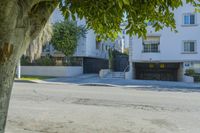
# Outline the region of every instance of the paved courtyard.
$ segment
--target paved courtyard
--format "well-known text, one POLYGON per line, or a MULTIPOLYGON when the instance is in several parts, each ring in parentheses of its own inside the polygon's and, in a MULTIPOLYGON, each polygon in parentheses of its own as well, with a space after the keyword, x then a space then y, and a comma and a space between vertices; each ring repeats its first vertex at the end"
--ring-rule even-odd
POLYGON ((139 88, 132 88, 101 86, 84 86, 77 84, 67 83, 69 84, 50 84, 42 83, 44 84, 26 83, 15 83, 13 90, 7 124, 6 133, 200 133, 200 92, 165 91, 151 90, 139 88))

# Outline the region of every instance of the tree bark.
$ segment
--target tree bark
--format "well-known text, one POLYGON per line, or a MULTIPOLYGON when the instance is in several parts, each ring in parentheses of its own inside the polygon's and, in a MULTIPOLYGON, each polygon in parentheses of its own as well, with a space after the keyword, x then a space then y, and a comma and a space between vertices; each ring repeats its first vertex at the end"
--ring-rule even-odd
POLYGON ((15 66, 17 65, 13 62, 8 62, 3 65, 0 65, 0 75, 1 73, 0 78, 0 133, 4 133, 6 123, 7 113, 9 104, 10 94, 11 96, 11 91, 13 84, 13 79, 15 71, 15 66))
POLYGON ((16 66, 20 58, 23 53, 27 48, 29 44, 40 32, 44 27, 50 16, 57 5, 58 0, 0 0, 0 133, 4 133, 5 129, 7 115, 10 97, 13 84, 14 77, 15 71, 16 66))
POLYGON ((108 54, 109 54, 109 61, 108 59, 109 63, 108 61, 109 65, 108 63, 109 67, 109 68, 112 72, 113 68, 113 51, 110 47, 108 54))

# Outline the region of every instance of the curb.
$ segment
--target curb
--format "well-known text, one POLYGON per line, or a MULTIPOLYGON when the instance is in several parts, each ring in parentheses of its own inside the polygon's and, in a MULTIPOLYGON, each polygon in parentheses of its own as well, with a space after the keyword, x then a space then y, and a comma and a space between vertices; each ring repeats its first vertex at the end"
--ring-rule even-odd
POLYGON ((111 84, 97 83, 84 83, 79 85, 80 86, 100 86, 113 87, 127 88, 151 88, 154 86, 149 86, 135 85, 117 85, 111 84))
POLYGON ((14 80, 14 82, 23 83, 38 83, 38 82, 30 80, 14 80))
POLYGON ((119 85, 108 84, 100 83, 82 83, 84 84, 79 84, 79 86, 100 86, 113 87, 122 87, 119 85))

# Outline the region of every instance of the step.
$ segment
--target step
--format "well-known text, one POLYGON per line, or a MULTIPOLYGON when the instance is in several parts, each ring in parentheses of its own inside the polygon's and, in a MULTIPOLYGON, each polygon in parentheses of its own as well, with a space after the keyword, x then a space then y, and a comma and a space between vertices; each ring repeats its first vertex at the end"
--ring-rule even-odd
POLYGON ((124 79, 125 77, 125 73, 123 72, 111 72, 104 78, 117 78, 124 79))
POLYGON ((112 77, 115 78, 124 78, 125 76, 126 75, 122 72, 112 72, 112 77))

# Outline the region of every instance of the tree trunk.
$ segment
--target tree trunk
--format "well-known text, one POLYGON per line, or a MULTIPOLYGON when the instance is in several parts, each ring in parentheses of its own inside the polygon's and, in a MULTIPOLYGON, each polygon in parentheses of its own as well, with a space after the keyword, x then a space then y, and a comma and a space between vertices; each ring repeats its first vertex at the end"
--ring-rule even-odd
POLYGON ((57 0, 52 1, 42 0, 0 0, 0 133, 4 133, 5 129, 7 115, 10 97, 13 84, 14 77, 16 65, 23 53, 27 48, 29 44, 40 32, 44 27, 49 18, 53 11, 57 6, 57 0))
POLYGON ((0 133, 4 133, 6 122, 7 114, 9 103, 11 92, 13 84, 13 79, 15 71, 15 68, 16 64, 11 62, 8 62, 3 65, 0 65, 0 75, 1 73, 0 78, 0 133))
POLYGON ((109 64, 109 68, 112 72, 113 68, 113 50, 110 48, 108 52, 109 56, 109 61, 108 59, 109 64))

